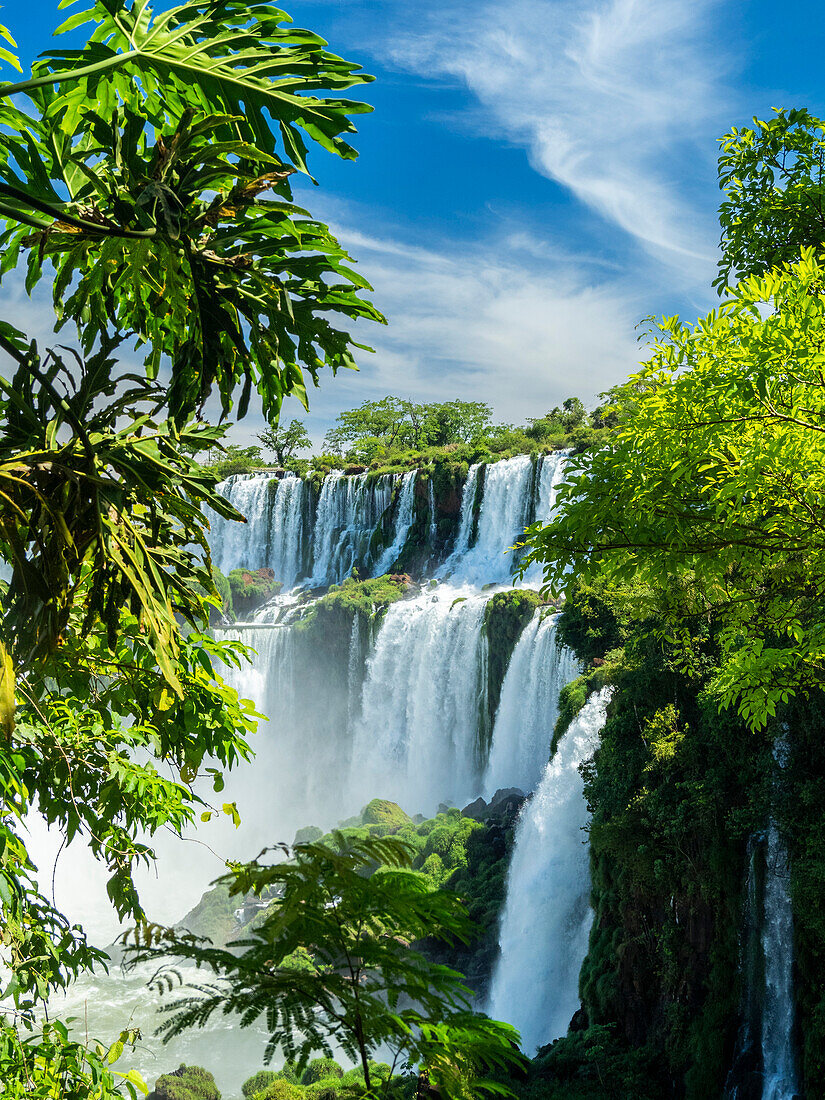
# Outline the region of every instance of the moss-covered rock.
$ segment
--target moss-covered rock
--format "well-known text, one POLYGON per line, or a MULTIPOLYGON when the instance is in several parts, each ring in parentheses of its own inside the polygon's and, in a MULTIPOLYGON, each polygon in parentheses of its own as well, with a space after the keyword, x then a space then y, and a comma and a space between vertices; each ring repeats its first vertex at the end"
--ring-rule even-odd
POLYGON ((302 1087, 280 1076, 272 1081, 259 1092, 255 1094, 252 1100, 302 1100, 306 1094, 302 1087))
POLYGON ((243 619, 251 615, 271 598, 279 593, 283 586, 281 581, 275 579, 273 571, 267 567, 255 570, 237 569, 231 571, 228 578, 232 599, 232 604, 236 618, 243 619))
POLYGON ((204 893, 198 903, 175 927, 179 930, 185 930, 195 935, 205 937, 220 945, 226 944, 237 933, 238 923, 234 914, 240 903, 238 898, 230 898, 227 888, 221 884, 204 893))
POLYGON ((327 1056, 310 1060, 302 1076, 302 1085, 311 1085, 321 1081, 326 1078, 334 1078, 339 1080, 343 1077, 344 1071, 337 1061, 327 1056))
POLYGON ((241 1089, 243 1097, 247 1100, 251 1100, 267 1086, 276 1080, 280 1079, 283 1075, 277 1071, 266 1069, 261 1069, 246 1080, 242 1085, 241 1089))
POLYGON ((364 825, 381 825, 388 826, 390 830, 395 831, 412 821, 403 809, 395 803, 384 799, 373 799, 362 811, 361 820, 364 825))
POLYGON ((178 1070, 165 1074, 158 1078, 153 1091, 146 1100, 221 1100, 221 1096, 211 1072, 200 1067, 181 1065, 178 1070))

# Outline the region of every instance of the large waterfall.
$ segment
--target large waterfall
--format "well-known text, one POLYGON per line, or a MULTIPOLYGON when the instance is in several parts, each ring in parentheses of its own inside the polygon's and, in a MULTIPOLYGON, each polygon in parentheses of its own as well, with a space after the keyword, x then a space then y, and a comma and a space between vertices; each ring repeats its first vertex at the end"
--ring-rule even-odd
POLYGON ((500 932, 501 955, 494 976, 488 1006, 489 1015, 512 1022, 521 1032, 524 1049, 529 1053, 565 1033, 578 1003, 578 973, 585 955, 591 919, 589 868, 584 828, 588 818, 579 766, 593 752, 605 717, 607 694, 605 690, 589 701, 564 735, 533 796, 521 813, 508 877, 507 896, 500 932))
MULTIPOLYGON (((585 822, 577 764, 591 749, 602 711, 592 703, 565 735, 551 764, 547 766, 560 688, 577 673, 575 662, 556 642, 557 613, 545 605, 518 619, 520 634, 508 641, 509 660, 492 695, 488 602, 511 586, 518 555, 510 551, 527 525, 552 513, 565 455, 525 456, 470 468, 459 503, 454 489, 451 519, 442 527, 432 477, 424 488, 416 470, 400 474, 329 474, 319 488, 295 476, 235 475, 223 483, 222 492, 247 519, 246 525, 214 519, 211 535, 213 560, 220 570, 271 568, 287 592, 249 623, 222 627, 217 633, 242 640, 255 653, 251 664, 225 672, 227 679, 267 717, 253 740, 255 762, 230 774, 223 798, 236 800, 243 822, 237 831, 226 818, 198 830, 184 853, 165 854, 159 884, 146 895, 152 913, 160 889, 167 921, 173 893, 176 917, 182 916, 221 869, 221 859, 251 857, 268 843, 291 840, 297 829, 311 824, 326 829, 357 814, 372 797, 392 799, 411 814, 434 815, 442 804, 461 807, 500 788, 538 789, 520 819, 502 931, 502 956, 493 988, 495 1012, 523 1027, 528 1046, 563 1031, 574 1007, 576 979, 589 919, 586 857, 579 826, 585 822), (303 591, 342 582, 356 566, 361 577, 383 575, 406 552, 417 564, 417 582, 406 596, 375 615, 354 611, 344 633, 311 629, 318 593, 303 591), (519 954, 516 915, 530 912, 531 975, 526 984, 535 1003, 527 1021, 514 992, 527 963, 519 954), (546 981, 535 982, 535 967, 546 971, 546 981), (418 556, 407 553, 413 531, 418 556)), ((187 1057, 211 1064, 222 1089, 234 1094, 254 1066, 221 1021, 195 1042, 137 1057, 136 1063, 149 1077, 187 1057), (211 1041, 222 1047, 219 1066, 202 1054, 211 1041)), ((69 1000, 88 994, 94 1019, 145 1014, 134 980, 93 979, 81 984, 69 1000)), ((536 588, 541 578, 528 574, 526 586, 536 588)), ((150 1035, 154 1022, 147 1018, 143 1034, 150 1035)))

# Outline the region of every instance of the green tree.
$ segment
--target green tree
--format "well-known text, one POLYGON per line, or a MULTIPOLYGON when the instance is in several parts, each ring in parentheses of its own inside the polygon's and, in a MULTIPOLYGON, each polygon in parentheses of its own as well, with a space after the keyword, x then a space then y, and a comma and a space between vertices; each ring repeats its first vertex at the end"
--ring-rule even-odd
MULTIPOLYGON (((220 444, 225 431, 197 418, 206 399, 216 390, 224 413, 243 415, 254 387, 270 421, 288 392, 305 399, 304 370, 314 379, 322 366, 352 366, 352 340, 332 319, 381 318, 361 296, 365 287, 328 229, 290 201, 289 175, 307 171, 305 137, 341 157, 356 155, 343 138, 365 105, 338 98, 340 90, 368 79, 269 5, 225 0, 183 5, 155 14, 143 1, 103 0, 69 18, 60 31, 90 26, 85 47, 43 53, 26 81, 0 85, 0 275, 25 264, 29 291, 51 270, 57 328, 71 321, 80 335, 81 353, 39 346, 0 320, 0 347, 11 364, 11 377, 0 380, 0 550, 12 573, 0 596, 0 794, 0 898, 7 979, 0 1022, 0 1080, 8 1097, 111 1096, 121 1080, 113 1067, 134 1036, 125 1031, 111 1047, 78 1044, 58 1021, 31 1030, 38 1002, 104 956, 43 896, 25 841, 24 818, 37 811, 69 840, 81 835, 109 871, 108 895, 121 918, 145 917, 131 874, 136 865, 153 861, 152 835, 225 812, 237 821, 234 803, 213 805, 192 789, 198 774, 222 791, 224 770, 250 754, 247 738, 257 717, 223 681, 217 669, 241 662, 244 647, 215 642, 207 633, 209 611, 217 602, 206 539, 208 509, 233 520, 242 518, 215 492, 215 479, 197 460, 220 444), (145 349, 145 373, 122 372, 113 357, 124 340, 145 349)), ((131 1072, 123 1084, 133 1096, 140 1080, 131 1072)), ((0 59, 17 66, 14 52, 3 47, 0 59)))
POLYGON ((311 448, 312 444, 303 422, 293 419, 287 427, 279 425, 265 429, 258 437, 263 446, 275 453, 278 464, 282 466, 299 451, 311 448))
POLYGON ((574 458, 558 518, 530 530, 530 560, 546 563, 550 584, 569 590, 578 578, 649 586, 672 642, 690 622, 713 619, 722 657, 710 687, 724 706, 734 706, 752 726, 761 727, 795 694, 820 686, 825 665, 825 511, 825 382, 822 371, 822 348, 825 343, 825 269, 810 250, 797 265, 744 280, 714 312, 691 327, 673 317, 664 321, 649 361, 615 397, 616 426, 599 449, 574 458))
POLYGON ((428 445, 441 446, 457 443, 475 443, 481 440, 490 428, 492 411, 487 403, 457 399, 447 402, 427 404, 421 407, 423 423, 423 437, 428 445))
MULTIPOLYGON (((211 968, 220 980, 194 986, 192 993, 173 1004, 161 1029, 167 1039, 204 1022, 216 1012, 238 1014, 242 1027, 263 1019, 269 1033, 265 1062, 279 1049, 302 1064, 317 1050, 330 1056, 333 1044, 361 1065, 367 1095, 375 1095, 371 1055, 380 1048, 393 1051, 393 1066, 418 1066, 445 1098, 507 1090, 482 1075, 519 1065, 518 1033, 509 1025, 472 1013, 469 993, 458 973, 431 961, 411 944, 426 938, 466 942, 474 927, 456 895, 433 889, 425 876, 410 870, 412 848, 397 837, 356 837, 334 832, 331 844, 313 843, 281 848, 292 859, 266 866, 258 862, 236 867, 223 879, 232 894, 271 897, 272 902, 248 937, 222 949, 176 936, 173 930, 144 929, 150 946, 138 949, 135 959, 170 954, 211 968)), ((160 971, 159 983, 166 986, 170 974, 160 971)))
POLYGON ((762 273, 771 267, 797 261, 803 246, 820 250, 825 240, 825 123, 804 109, 778 110, 774 117, 765 121, 755 118, 753 127, 734 128, 721 139, 722 151, 719 160, 719 183, 726 196, 720 208, 722 254, 719 263, 719 274, 715 283, 721 293, 728 284, 749 275, 762 273))

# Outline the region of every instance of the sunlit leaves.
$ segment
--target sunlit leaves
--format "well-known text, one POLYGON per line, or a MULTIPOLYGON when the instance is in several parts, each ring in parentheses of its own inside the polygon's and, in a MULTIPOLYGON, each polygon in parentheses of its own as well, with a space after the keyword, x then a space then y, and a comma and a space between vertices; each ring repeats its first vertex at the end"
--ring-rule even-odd
MULTIPOLYGON (((356 837, 334 832, 330 843, 311 843, 278 850, 288 861, 239 865, 223 880, 232 896, 254 895, 271 902, 245 938, 220 950, 199 939, 152 926, 136 930, 137 958, 173 955, 212 969, 218 980, 190 986, 191 993, 173 1004, 162 1030, 168 1038, 191 1026, 202 1025, 216 1012, 237 1014, 242 1027, 262 1021, 268 1032, 265 1062, 279 1049, 287 1058, 304 1064, 313 1053, 340 1050, 363 1065, 369 1083, 369 1057, 379 1049, 392 1052, 394 1066, 420 1066, 445 1099, 509 1091, 484 1077, 492 1071, 511 1069, 521 1062, 515 1028, 471 1012, 471 993, 457 973, 430 960, 412 945, 426 938, 466 942, 474 928, 460 900, 450 892, 433 889, 426 877, 410 870, 411 848, 398 837, 356 837)), ((175 988, 175 962, 158 976, 165 993, 175 988)))
POLYGON ((45 263, 54 267, 53 294, 58 318, 77 324, 87 354, 112 328, 144 344, 147 375, 154 378, 165 356, 171 361, 170 412, 179 423, 201 407, 216 386, 225 415, 234 406, 241 417, 256 389, 267 417, 276 418, 285 395, 293 394, 305 403, 308 380, 316 383, 320 368, 355 367, 353 351, 363 347, 344 327, 359 319, 383 320, 361 293, 370 285, 349 266, 350 259, 327 227, 290 202, 289 174, 306 169, 302 131, 329 151, 349 158, 356 154, 340 135, 355 129, 349 116, 369 107, 313 92, 332 91, 368 80, 355 67, 327 52, 318 36, 286 26, 285 13, 263 4, 188 4, 155 17, 145 4, 100 0, 68 25, 98 24, 86 49, 55 52, 37 63, 32 80, 0 88, 0 118, 15 134, 0 145, 0 219, 5 218, 3 273, 26 255, 29 290, 43 277, 45 263), (7 98, 15 93, 28 93, 37 111, 28 116, 7 98))
POLYGON ((825 474, 825 272, 810 250, 791 268, 748 278, 730 293, 720 308, 691 326, 666 318, 648 364, 616 396, 623 410, 620 425, 600 451, 575 458, 560 517, 532 534, 533 558, 549 563, 549 580, 563 588, 575 576, 599 572, 617 582, 634 578, 665 594, 687 580, 695 598, 690 607, 675 599, 669 613, 714 619, 725 656, 713 686, 719 698, 755 727, 765 725, 794 694, 820 682, 825 661, 825 590, 825 474))

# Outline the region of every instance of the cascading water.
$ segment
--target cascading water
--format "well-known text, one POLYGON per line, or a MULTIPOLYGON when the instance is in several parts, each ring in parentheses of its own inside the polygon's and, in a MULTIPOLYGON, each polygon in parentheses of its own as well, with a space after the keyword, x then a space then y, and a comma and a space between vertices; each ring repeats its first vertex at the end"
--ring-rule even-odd
POLYGON ((530 516, 532 502, 533 462, 528 454, 487 465, 484 475, 484 490, 479 511, 475 543, 469 545, 473 521, 473 506, 478 468, 471 467, 462 501, 461 525, 455 547, 442 572, 453 581, 478 584, 494 582, 506 583, 511 579, 515 558, 507 552, 521 536, 530 516))
POLYGON ((549 756, 554 725, 558 716, 558 691, 577 674, 576 662, 570 651, 558 646, 555 631, 557 616, 547 614, 545 609, 539 609, 524 629, 514 650, 504 679, 494 724, 490 750, 484 780, 484 797, 489 798, 499 788, 515 786, 526 792, 534 790, 549 756))
MULTIPOLYGON (((327 828, 356 813, 373 797, 392 798, 410 812, 434 813, 441 802, 462 805, 499 786, 533 787, 547 759, 556 713, 556 692, 575 672, 570 656, 555 647, 553 616, 535 615, 517 644, 502 689, 488 754, 487 640, 482 627, 486 603, 494 593, 476 586, 511 579, 512 556, 503 552, 519 538, 523 524, 550 511, 564 458, 550 455, 537 466, 524 456, 471 469, 463 493, 459 530, 449 564, 452 580, 392 605, 378 621, 354 614, 348 640, 337 635, 324 650, 299 621, 309 605, 297 590, 256 616, 256 623, 227 633, 258 651, 252 664, 225 676, 268 717, 253 740, 257 759, 229 776, 222 799, 237 801, 243 823, 237 831, 226 818, 197 830, 201 844, 178 845, 161 868, 160 890, 166 893, 163 919, 179 919, 221 870, 220 858, 246 858, 268 843, 291 840, 297 828, 311 824, 327 828)), ((245 526, 214 519, 211 535, 214 562, 221 569, 271 567, 287 589, 303 581, 320 587, 344 579, 355 565, 374 576, 390 567, 407 540, 415 515, 415 471, 403 475, 328 475, 319 493, 298 477, 233 476, 221 491, 249 519, 245 526), (370 546, 380 525, 386 549, 370 558, 370 546)), ((214 1068, 221 1088, 234 1094, 258 1060, 238 1043, 232 1021, 221 1021, 197 1037, 196 1048, 185 1040, 136 1062, 150 1077, 185 1058, 214 1068), (220 1065, 209 1054, 214 1044, 221 1049, 220 1065)), ((93 977, 77 986, 74 994, 106 1009, 99 1031, 133 1018, 151 1034, 154 1008, 143 1003, 134 982, 93 977)), ((540 806, 566 805, 555 832, 575 817, 569 759, 579 736, 575 727, 566 735, 519 827, 519 836, 540 806)), ((581 871, 568 837, 556 865, 542 857, 566 916, 553 923, 549 894, 543 910, 554 943, 559 937, 558 921, 572 919, 586 930, 587 906, 578 883, 581 871), (574 877, 566 894, 561 884, 562 863, 574 877)), ((431 480, 428 486, 430 561, 438 562, 436 496, 431 480)), ((519 841, 509 888, 512 896, 527 859, 525 842, 519 841)), ((500 966, 498 982, 506 997, 507 976, 500 966)), ((568 949, 570 973, 581 959, 568 949)), ((505 1018, 512 1014, 509 1006, 495 1009, 505 1018)))
POLYGON ((318 503, 314 535, 314 555, 311 585, 317 587, 338 583, 348 576, 354 566, 367 561, 370 540, 379 521, 391 502, 394 475, 385 475, 373 481, 367 473, 347 477, 337 472, 330 474, 325 478, 318 503))
POLYGON ((216 516, 211 519, 210 544, 214 566, 226 574, 234 568, 264 566, 267 553, 269 524, 268 495, 269 475, 232 475, 217 486, 217 491, 247 519, 245 525, 216 516))
POLYGON ((397 502, 392 542, 383 552, 373 567, 372 571, 375 576, 381 576, 390 568, 402 549, 409 533, 414 518, 415 492, 417 471, 413 470, 403 475, 401 486, 397 502))
POLYGON ((605 717, 608 693, 604 690, 589 701, 565 733, 532 799, 525 805, 520 816, 507 881, 507 898, 501 920, 500 942, 501 954, 494 974, 487 1011, 494 1018, 509 1020, 521 1031, 523 1049, 531 1054, 540 1046, 566 1033, 571 1018, 578 1006, 578 974, 586 952, 592 915, 589 904, 590 884, 587 848, 583 831, 588 818, 579 766, 594 751, 605 717))
POLYGON ((255 569, 268 566, 287 589, 306 573, 310 533, 310 510, 309 489, 304 481, 290 474, 278 479, 265 475, 233 475, 218 486, 218 491, 248 520, 245 525, 215 516, 211 522, 210 546, 215 567, 225 574, 236 568, 255 569))
POLYGON ((791 1100, 799 1094, 793 1041, 794 1019, 793 972, 793 920, 790 893, 790 875, 787 849, 775 823, 770 821, 765 842, 764 916, 762 931, 765 980, 761 1035, 763 1074, 762 1100, 791 1100))
POLYGON ((376 638, 375 648, 367 663, 360 717, 356 723, 350 784, 367 798, 379 791, 414 812, 434 812, 441 801, 460 804, 476 795, 479 786, 478 749, 479 715, 484 704, 483 641, 481 628, 487 597, 471 591, 442 587, 434 593, 427 591, 415 599, 396 603, 389 608, 376 638))

